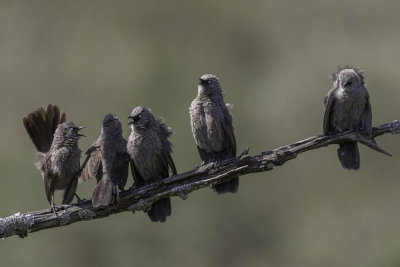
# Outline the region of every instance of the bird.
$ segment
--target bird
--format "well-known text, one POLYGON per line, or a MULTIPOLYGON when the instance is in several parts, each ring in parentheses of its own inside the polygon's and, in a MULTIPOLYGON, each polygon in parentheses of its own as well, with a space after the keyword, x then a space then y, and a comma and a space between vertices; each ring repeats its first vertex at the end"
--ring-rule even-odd
MULTIPOLYGON (((214 162, 220 162, 224 160, 236 157, 236 141, 232 122, 233 120, 228 108, 229 104, 225 104, 223 97, 223 93, 219 79, 216 75, 210 74, 204 74, 199 78, 198 91, 198 95, 192 102, 189 108, 191 128, 199 154, 202 160, 202 165, 214 162)), ((214 191, 219 194, 226 193, 237 193, 239 185, 239 178, 236 177, 228 181, 213 186, 214 191)))
POLYGON ((44 180, 45 191, 47 199, 51 206, 51 211, 56 212, 54 200, 54 190, 63 190, 63 195, 62 204, 68 204, 72 202, 74 195, 80 200, 76 194, 80 165, 81 151, 78 146, 78 141, 83 135, 79 133, 81 129, 85 128, 84 126, 78 127, 72 122, 66 122, 66 117, 65 113, 61 114, 58 106, 49 104, 46 110, 40 108, 23 118, 23 124, 30 138, 37 149, 39 161, 35 164, 37 168, 41 173, 44 180))
POLYGON ((119 190, 123 191, 126 184, 129 171, 129 156, 126 149, 127 142, 122 135, 122 125, 120 119, 114 114, 107 114, 103 119, 100 136, 98 138, 86 152, 87 157, 81 169, 81 173, 79 179, 80 183, 89 179, 92 177, 96 177, 97 183, 92 196, 92 203, 95 208, 119 203, 119 190))
MULTIPOLYGON (((348 65, 338 67, 336 72, 331 75, 333 83, 331 88, 324 99, 325 109, 323 124, 323 133, 327 135, 338 132, 348 130, 364 129, 367 136, 374 142, 372 134, 372 114, 368 91, 365 86, 364 76, 361 70, 356 67, 348 65)), ((337 151, 339 159, 343 168, 351 170, 358 170, 360 166, 360 157, 357 142, 350 141, 339 144, 337 151)))
MULTIPOLYGON (((134 179, 135 185, 139 187, 150 183, 159 182, 163 179, 169 177, 170 171, 174 176, 177 172, 174 162, 171 156, 172 150, 172 145, 168 139, 172 134, 171 129, 160 119, 156 119, 149 108, 140 106, 133 109, 132 113, 128 118, 132 120, 129 123, 131 131, 127 144, 127 150, 131 160, 130 164, 132 175, 134 179)), ((152 204, 150 209, 147 213, 151 221, 156 222, 165 222, 167 217, 171 215, 171 202, 170 198, 163 198, 156 201, 152 204)))

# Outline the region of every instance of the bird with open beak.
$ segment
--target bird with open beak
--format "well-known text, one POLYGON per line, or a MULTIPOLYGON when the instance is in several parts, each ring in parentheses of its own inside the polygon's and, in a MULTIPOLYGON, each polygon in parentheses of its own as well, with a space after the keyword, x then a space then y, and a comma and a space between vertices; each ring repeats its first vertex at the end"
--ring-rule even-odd
POLYGON ((84 135, 80 133, 84 126, 78 127, 72 122, 65 122, 66 118, 64 113, 60 116, 60 112, 58 106, 49 105, 46 111, 41 108, 27 115, 23 120, 24 125, 31 139, 38 151, 39 162, 36 163, 36 166, 41 173, 44 180, 45 190, 47 199, 51 205, 52 210, 55 212, 54 195, 54 190, 64 190, 63 195, 62 204, 69 204, 73 199, 77 188, 80 165, 81 151, 78 146, 78 140, 84 135))

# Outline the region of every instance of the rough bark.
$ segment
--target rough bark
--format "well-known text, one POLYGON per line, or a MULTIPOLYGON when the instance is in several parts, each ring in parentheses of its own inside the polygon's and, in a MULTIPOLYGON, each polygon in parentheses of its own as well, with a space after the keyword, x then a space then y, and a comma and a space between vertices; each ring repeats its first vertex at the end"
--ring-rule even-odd
MULTIPOLYGON (((333 144, 338 144, 347 141, 357 141, 379 152, 390 155, 363 134, 362 130, 349 131, 327 136, 323 135, 314 136, 301 141, 277 148, 273 150, 264 152, 259 155, 253 156, 248 155, 249 149, 244 150, 240 156, 225 161, 220 164, 211 163, 187 172, 170 177, 159 183, 150 184, 140 188, 133 188, 120 194, 120 202, 118 206, 111 206, 99 209, 94 209, 90 201, 85 201, 78 204, 59 206, 60 210, 55 214, 49 209, 24 213, 19 212, 5 218, 0 219, 0 238, 16 235, 23 237, 30 233, 50 228, 63 226, 78 222, 106 217, 112 214, 128 211, 146 211, 155 200, 162 198, 176 196, 186 199, 189 193, 198 189, 212 186, 219 183, 227 181, 235 177, 257 172, 270 171, 276 166, 281 166, 287 161, 296 158, 298 154, 333 144)), ((389 133, 400 134, 400 120, 395 121, 373 128, 373 137, 389 133)))

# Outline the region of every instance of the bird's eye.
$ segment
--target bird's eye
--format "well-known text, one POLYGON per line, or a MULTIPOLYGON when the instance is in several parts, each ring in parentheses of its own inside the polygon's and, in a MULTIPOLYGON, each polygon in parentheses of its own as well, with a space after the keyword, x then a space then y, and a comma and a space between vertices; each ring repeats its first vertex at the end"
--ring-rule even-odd
POLYGON ((211 80, 207 80, 207 83, 210 84, 213 82, 211 80))
POLYGON ((352 81, 348 81, 345 83, 345 87, 348 87, 352 85, 352 81))
POLYGON ((142 114, 140 114, 137 116, 139 120, 140 119, 142 118, 142 114))

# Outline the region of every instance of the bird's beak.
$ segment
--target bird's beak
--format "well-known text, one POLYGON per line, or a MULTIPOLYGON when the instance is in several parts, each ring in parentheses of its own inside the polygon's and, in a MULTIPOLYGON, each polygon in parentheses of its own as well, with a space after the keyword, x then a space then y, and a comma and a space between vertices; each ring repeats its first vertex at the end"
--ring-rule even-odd
MULTIPOLYGON (((83 129, 87 127, 83 126, 79 126, 81 127, 77 127, 78 131, 82 130, 83 129)), ((78 136, 83 137, 87 137, 85 135, 78 133, 78 136)))
POLYGON ((132 119, 132 121, 127 124, 129 125, 133 124, 133 117, 132 116, 128 116, 127 119, 132 119))

